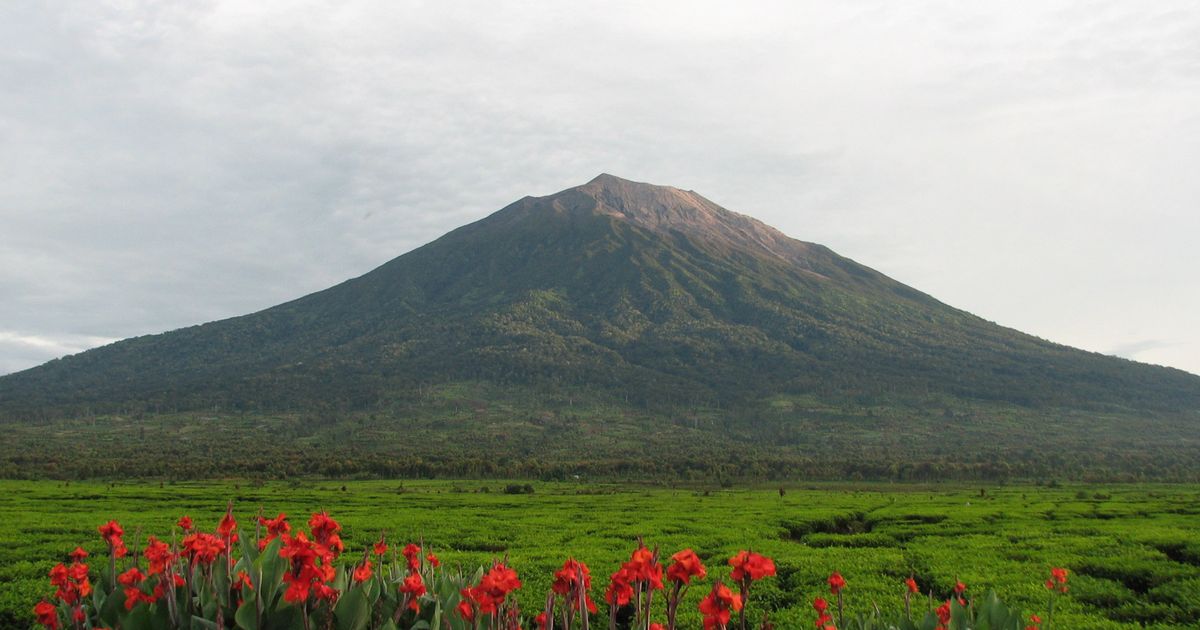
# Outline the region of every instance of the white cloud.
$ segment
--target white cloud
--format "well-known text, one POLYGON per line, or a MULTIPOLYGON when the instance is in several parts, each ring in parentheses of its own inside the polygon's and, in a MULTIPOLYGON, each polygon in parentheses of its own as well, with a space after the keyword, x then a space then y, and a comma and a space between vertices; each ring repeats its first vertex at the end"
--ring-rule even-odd
MULTIPOLYGON (((1129 2, 892 3, 692 2, 473 3, 377 2, 14 2, 0 10, 0 305, 0 327, 58 341, 75 332, 106 339, 154 332, 257 310, 355 275, 526 194, 543 194, 586 181, 599 172, 689 188, 804 239, 821 242, 957 306, 1056 341, 1103 351, 1139 338, 1178 340, 1136 355, 1200 373, 1197 285, 1200 181, 1191 174, 1200 154, 1200 15, 1188 0, 1129 2)), ((47 359, 0 345, 0 373, 47 359)))

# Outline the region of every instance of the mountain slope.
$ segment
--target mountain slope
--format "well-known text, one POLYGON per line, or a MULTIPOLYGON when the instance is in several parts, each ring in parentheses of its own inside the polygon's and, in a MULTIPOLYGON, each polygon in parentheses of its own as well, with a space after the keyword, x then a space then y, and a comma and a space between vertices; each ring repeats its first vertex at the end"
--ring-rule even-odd
POLYGON ((826 399, 922 398, 934 394, 1042 408, 1183 412, 1200 409, 1200 376, 1067 348, 989 323, 815 244, 795 240, 755 220, 724 209, 693 192, 600 176, 587 184, 545 197, 529 197, 335 287, 250 315, 119 342, 0 379, 0 410, 10 418, 49 410, 69 414, 80 410, 226 408, 258 410, 303 409, 317 402, 343 409, 381 408, 420 387, 442 383, 483 381, 511 387, 571 390, 644 409, 664 405, 735 406, 781 394, 810 394, 826 399))

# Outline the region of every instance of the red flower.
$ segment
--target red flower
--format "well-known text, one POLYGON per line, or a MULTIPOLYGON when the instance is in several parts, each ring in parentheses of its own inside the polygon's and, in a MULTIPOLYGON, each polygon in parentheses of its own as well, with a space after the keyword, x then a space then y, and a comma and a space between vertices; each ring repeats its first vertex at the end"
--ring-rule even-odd
POLYGON ((88 577, 88 566, 76 560, 68 567, 61 563, 52 568, 48 574, 52 585, 56 587, 55 597, 69 605, 75 606, 85 597, 91 594, 92 590, 88 577))
POLYGON ((226 549, 226 543, 212 534, 196 532, 185 537, 181 543, 182 553, 191 563, 210 564, 226 549))
POLYGON ((80 562, 88 556, 88 552, 77 545, 76 549, 70 552, 69 556, 73 562, 80 562))
POLYGON ((1068 570, 1064 568, 1051 568, 1051 578, 1046 581, 1045 585, 1047 589, 1061 593, 1066 593, 1070 589, 1067 585, 1068 577, 1068 570))
POLYGON ((706 568, 691 548, 676 552, 671 558, 674 562, 667 568, 667 575, 670 580, 684 584, 690 584, 691 578, 703 579, 707 576, 706 568))
POLYGON ((945 630, 950 622, 951 616, 951 604, 949 600, 946 600, 942 605, 937 608, 935 612, 940 622, 938 626, 939 630, 945 630))
POLYGON ((176 525, 182 529, 185 533, 190 532, 193 528, 193 523, 192 519, 188 515, 184 515, 177 521, 176 525))
POLYGON ((440 567, 440 561, 437 556, 431 552, 426 555, 426 561, 433 567, 440 567))
POLYGON ((630 561, 623 566, 627 571, 631 582, 645 582, 647 587, 655 590, 664 588, 662 581, 663 568, 657 561, 657 553, 650 550, 639 540, 639 547, 632 553, 630 561))
POLYGON ((459 614, 463 619, 469 622, 473 622, 475 617, 475 609, 469 588, 461 590, 461 600, 456 607, 459 614))
POLYGON ((611 575, 610 582, 605 595, 605 599, 608 604, 620 607, 628 604, 633 596, 633 589, 628 571, 623 567, 611 575))
POLYGON ((388 547, 384 537, 381 533, 381 538, 374 544, 373 551, 375 555, 380 556, 385 555, 388 550, 388 547))
POLYGON ((267 528, 268 537, 273 538, 285 533, 290 533, 291 529, 290 524, 286 521, 287 517, 286 514, 281 512, 274 519, 268 519, 261 516, 258 519, 259 524, 267 528))
POLYGON ((285 513, 280 513, 273 519, 267 519, 261 516, 258 517, 258 523, 267 528, 267 536, 259 541, 258 546, 260 551, 264 550, 271 542, 276 540, 280 535, 291 532, 291 526, 286 520, 287 517, 285 513))
POLYGON ((174 557, 170 550, 170 546, 165 543, 158 540, 153 536, 149 536, 147 546, 142 554, 149 561, 149 575, 156 575, 165 572, 174 557))
POLYGON ((227 549, 232 549, 232 543, 238 541, 238 536, 235 531, 237 527, 237 523, 232 513, 232 505, 228 504, 226 513, 222 518, 217 527, 216 532, 225 544, 227 549))
POLYGON ((279 556, 290 561, 290 566, 283 576, 283 581, 289 585, 283 597, 289 602, 301 602, 307 599, 311 591, 317 598, 332 601, 337 598, 337 591, 324 584, 335 578, 336 572, 331 564, 328 550, 314 541, 309 541, 301 531, 294 538, 286 534, 281 534, 282 545, 279 551, 279 556), (316 563, 321 559, 321 564, 316 563))
POLYGON ((402 554, 406 559, 409 572, 420 570, 420 554, 421 548, 414 544, 410 543, 402 549, 402 554))
POLYGON ((139 603, 145 601, 152 602, 154 599, 145 595, 141 590, 140 585, 145 579, 146 576, 141 573, 135 566, 117 577, 118 583, 125 587, 124 592, 126 597, 124 606, 128 610, 132 610, 139 603))
POLYGON ((823 628, 828 622, 832 621, 832 617, 828 614, 828 603, 825 599, 818 597, 813 600, 813 607, 818 615, 815 624, 817 628, 823 628))
POLYGON ((568 559, 560 570, 555 573, 552 588, 553 592, 563 596, 573 610, 578 610, 580 605, 581 593, 589 612, 596 613, 598 609, 590 597, 589 591, 591 587, 590 571, 586 565, 573 559, 568 559), (582 586, 580 581, 582 577, 582 586))
POLYGON ((740 583, 747 578, 751 581, 756 581, 764 577, 776 575, 776 569, 772 559, 749 551, 741 551, 728 561, 733 568, 730 578, 740 583))
POLYGON ((846 587, 846 580, 839 574, 841 573, 835 571, 828 579, 829 586, 833 595, 837 595, 846 587))
POLYGON ((322 555, 331 560, 343 551, 344 546, 337 532, 341 531, 341 525, 325 512, 313 514, 309 521, 309 525, 314 542, 322 548, 322 555))
MULTIPOLYGON (((495 614, 503 603, 508 594, 520 587, 521 583, 516 572, 502 563, 498 562, 486 573, 482 577, 478 585, 462 591, 464 599, 470 601, 467 605, 471 610, 471 617, 463 617, 469 620, 474 618, 474 607, 478 607, 479 612, 490 614, 495 614)), ((460 603, 460 612, 464 609, 460 603)))
POLYGON ((548 620, 547 615, 544 610, 535 617, 535 622, 537 625, 538 630, 547 630, 548 626, 548 620))
POLYGON ((418 598, 426 593, 426 588, 419 573, 414 572, 407 575, 398 590, 407 595, 409 603, 409 609, 415 612, 419 611, 419 605, 418 598))
POLYGON ((231 587, 235 590, 241 590, 248 587, 251 590, 255 590, 254 589, 251 577, 244 571, 239 571, 231 587))
POLYGON ((649 630, 665 630, 665 627, 661 624, 654 622, 656 623, 653 623, 649 624, 649 630))
POLYGON ((742 602, 740 596, 731 592, 729 588, 718 582, 713 585, 713 590, 699 603, 699 610, 704 617, 703 622, 705 630, 711 630, 715 628, 725 628, 729 622, 732 611, 739 611, 742 607, 742 602))
POLYGON ((340 592, 338 590, 323 583, 317 583, 312 586, 312 591, 317 600, 323 600, 332 603, 336 602, 340 592))
POLYGON ((57 608, 49 602, 43 600, 33 607, 33 611, 37 618, 37 623, 50 630, 57 630, 59 627, 59 618, 57 612, 57 608))
POLYGON ((965 584, 956 578, 956 583, 954 587, 954 591, 957 595, 961 595, 967 588, 965 584))
POLYGON ((124 531, 117 521, 112 520, 107 523, 99 527, 98 530, 102 537, 109 546, 112 557, 119 558, 126 556, 127 550, 123 542, 123 538, 124 531))
POLYGON ((371 578, 373 574, 373 568, 370 560, 366 559, 353 571, 353 580, 357 583, 363 582, 371 578))

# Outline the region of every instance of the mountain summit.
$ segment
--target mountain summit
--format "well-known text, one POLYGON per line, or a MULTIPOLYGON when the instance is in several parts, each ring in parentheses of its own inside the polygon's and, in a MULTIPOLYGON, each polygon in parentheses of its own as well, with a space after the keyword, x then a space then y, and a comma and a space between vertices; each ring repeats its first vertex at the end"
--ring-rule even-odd
MULTIPOLYGON (((10 419, 122 410, 232 409, 247 412, 289 412, 314 408, 387 413, 438 391, 468 386, 479 404, 505 397, 518 417, 564 399, 661 419, 708 414, 739 425, 750 436, 768 424, 787 434, 788 416, 818 409, 935 410, 955 418, 953 409, 1059 410, 1066 414, 1096 414, 1145 432, 1144 419, 1166 413, 1163 436, 1195 438, 1200 378, 1183 372, 1077 350, 1007 329, 950 306, 817 244, 796 240, 752 218, 732 212, 689 190, 639 183, 604 174, 585 184, 543 197, 527 197, 340 285, 254 314, 126 340, 0 378, 0 414, 10 419)), ((925 434, 934 435, 935 420, 922 420, 925 434)))

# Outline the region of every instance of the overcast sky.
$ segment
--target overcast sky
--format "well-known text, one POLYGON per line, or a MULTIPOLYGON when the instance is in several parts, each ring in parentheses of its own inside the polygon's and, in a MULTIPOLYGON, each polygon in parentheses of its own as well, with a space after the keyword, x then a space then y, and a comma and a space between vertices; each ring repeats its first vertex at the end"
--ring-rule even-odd
POLYGON ((1057 342, 1200 373, 1200 9, 1194 0, 1107 2, 648 2, 205 2, 3 0, 0 4, 0 373, 20 370, 100 343, 256 311, 353 277, 527 194, 542 195, 585 182, 600 172, 697 191, 723 206, 761 219, 795 237, 824 244, 963 310, 1057 342))

